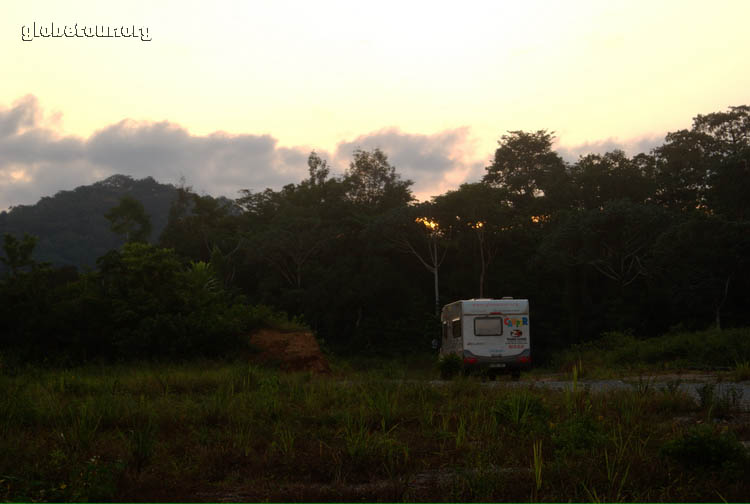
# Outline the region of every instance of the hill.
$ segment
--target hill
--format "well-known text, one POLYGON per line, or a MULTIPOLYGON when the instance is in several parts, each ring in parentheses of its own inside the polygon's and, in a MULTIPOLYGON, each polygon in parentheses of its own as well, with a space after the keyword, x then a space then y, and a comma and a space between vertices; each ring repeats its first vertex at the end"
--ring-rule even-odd
POLYGON ((128 195, 140 201, 151 218, 152 227, 151 242, 155 242, 167 223, 169 209, 177 194, 177 188, 173 185, 160 183, 149 177, 137 180, 125 175, 114 175, 88 186, 82 186, 70 191, 61 191, 51 197, 43 197, 34 205, 22 205, 0 213, 0 236, 9 233, 20 237, 25 233, 37 236, 38 241, 34 254, 34 260, 49 262, 57 266, 70 265, 82 268, 95 265, 96 259, 108 251, 123 246, 124 238, 110 231, 110 222, 103 216, 109 209, 117 205, 123 196, 128 195))

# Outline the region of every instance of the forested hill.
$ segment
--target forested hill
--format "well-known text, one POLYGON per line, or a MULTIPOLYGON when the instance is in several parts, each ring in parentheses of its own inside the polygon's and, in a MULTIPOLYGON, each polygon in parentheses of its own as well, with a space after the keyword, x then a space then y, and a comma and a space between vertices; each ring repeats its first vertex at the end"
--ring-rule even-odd
POLYGON ((177 189, 174 185, 160 183, 149 177, 137 181, 126 175, 114 175, 106 179, 88 186, 82 186, 70 191, 61 191, 51 197, 43 197, 34 205, 16 206, 9 211, 0 213, 0 236, 7 232, 19 237, 26 233, 36 236, 38 240, 34 253, 35 260, 50 262, 56 265, 72 265, 80 268, 95 265, 96 259, 113 249, 117 249, 123 245, 125 238, 111 231, 111 223, 103 216, 127 194, 142 203, 151 220, 152 230, 150 241, 155 242, 166 225, 170 207, 177 194, 177 189))

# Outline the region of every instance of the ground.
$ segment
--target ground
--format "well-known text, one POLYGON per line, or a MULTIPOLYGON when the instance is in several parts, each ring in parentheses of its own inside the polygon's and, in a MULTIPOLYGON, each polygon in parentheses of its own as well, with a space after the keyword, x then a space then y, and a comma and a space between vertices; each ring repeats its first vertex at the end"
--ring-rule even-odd
POLYGON ((330 367, 313 334, 309 331, 289 332, 284 332, 268 329, 262 329, 252 334, 250 338, 251 343, 261 351, 251 359, 260 363, 278 363, 281 369, 287 371, 308 371, 319 374, 330 374, 330 367))

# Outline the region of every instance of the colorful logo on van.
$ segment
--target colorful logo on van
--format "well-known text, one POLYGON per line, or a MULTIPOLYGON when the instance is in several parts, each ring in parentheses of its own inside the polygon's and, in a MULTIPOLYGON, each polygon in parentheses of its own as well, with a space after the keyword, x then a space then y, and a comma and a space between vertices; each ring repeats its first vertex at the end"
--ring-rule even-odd
POLYGON ((508 327, 514 327, 529 326, 527 317, 516 318, 512 318, 508 317, 504 319, 504 325, 508 327))

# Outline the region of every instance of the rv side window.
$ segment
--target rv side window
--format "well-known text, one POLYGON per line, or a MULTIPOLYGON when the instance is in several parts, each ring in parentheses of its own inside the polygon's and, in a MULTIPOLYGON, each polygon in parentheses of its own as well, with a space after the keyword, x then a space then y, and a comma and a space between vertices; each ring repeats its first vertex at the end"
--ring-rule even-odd
POLYGON ((474 334, 477 336, 498 336, 503 334, 502 318, 498 317, 483 317, 474 319, 474 334))
POLYGON ((460 338, 462 334, 461 333, 461 321, 462 320, 458 319, 452 322, 452 334, 454 338, 460 338))
POLYGON ((447 322, 443 322, 442 325, 442 339, 445 340, 448 338, 448 324, 447 322))

